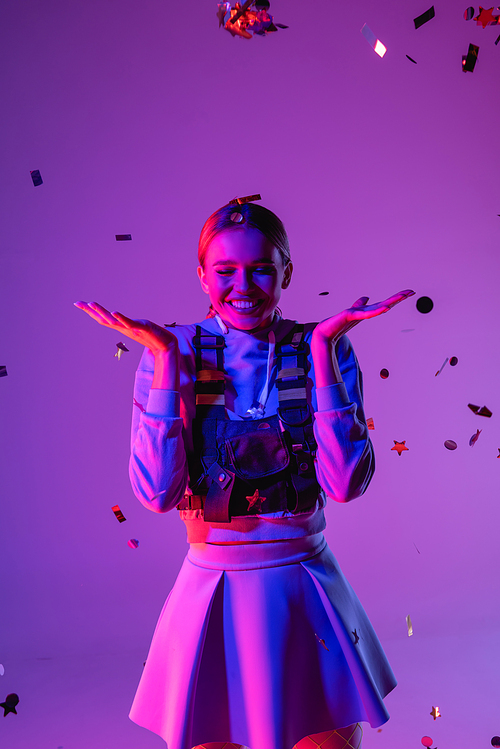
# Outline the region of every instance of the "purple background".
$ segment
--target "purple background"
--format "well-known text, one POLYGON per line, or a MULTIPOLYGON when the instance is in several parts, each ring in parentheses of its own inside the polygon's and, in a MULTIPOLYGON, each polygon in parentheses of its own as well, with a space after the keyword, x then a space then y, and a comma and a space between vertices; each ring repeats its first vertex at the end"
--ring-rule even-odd
POLYGON ((350 335, 364 374, 366 414, 375 420, 376 474, 365 496, 346 506, 328 502, 326 538, 374 623, 400 684, 386 701, 392 717, 381 732, 365 727, 365 749, 419 747, 424 733, 444 747, 486 747, 500 730, 499 691, 498 501, 499 241, 499 121, 500 27, 481 28, 462 18, 467 2, 435 1, 436 18, 415 31, 412 19, 428 8, 426 0, 335 3, 274 0, 270 12, 289 27, 267 38, 237 39, 217 27, 215 1, 178 3, 149 0, 23 0, 2 5, 0 54, 2 115, 0 304, 2 329, 0 355, 9 375, 1 380, 1 564, 0 701, 11 691, 19 694, 18 714, 0 718, 0 743, 8 749, 159 749, 165 742, 127 718, 157 617, 187 552, 185 529, 175 511, 163 516, 147 512, 132 495, 127 475, 133 379, 142 349, 132 342, 120 362, 113 356, 118 335, 97 326, 71 303, 90 299, 129 315, 165 323, 202 319, 208 303, 196 277, 196 245, 201 225, 211 212, 234 196, 260 192, 264 203, 284 220, 290 239, 296 274, 281 303, 285 315, 304 321, 323 319, 365 294, 378 301, 405 287, 418 293, 389 314, 358 326, 350 335), (389 49, 381 60, 359 32, 365 22, 389 49), (471 42, 481 47, 474 74, 461 72, 461 58, 471 42), (436 305, 428 316, 416 311, 415 299, 428 294, 436 305), (493 410, 491 420, 473 415, 468 401, 493 410), (446 357, 455 355, 460 363, 434 377, 446 357), (128 521, 119 525, 110 509, 118 503, 128 521), (392 440, 406 440, 409 451, 398 457, 392 440), (45 184, 34 188, 29 174, 39 168, 45 184), (411 614, 415 636, 407 637, 405 615, 411 614), (483 430, 474 448, 467 443, 477 427, 483 430), (117 233, 132 233, 132 242, 115 242, 117 233), (454 453, 443 448, 446 438, 458 442, 454 453), (443 715, 435 722, 428 713, 436 704, 443 715), (130 537, 141 540, 137 551, 127 546, 130 537), (389 380, 378 377, 382 366, 390 370, 389 380))

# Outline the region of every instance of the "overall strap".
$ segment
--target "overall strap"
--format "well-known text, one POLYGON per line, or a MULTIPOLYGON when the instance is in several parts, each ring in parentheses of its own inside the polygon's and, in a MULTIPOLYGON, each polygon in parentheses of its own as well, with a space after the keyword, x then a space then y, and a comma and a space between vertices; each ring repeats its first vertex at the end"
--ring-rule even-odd
POLYGON ((195 452, 199 454, 203 467, 203 476, 209 485, 208 491, 204 502, 204 521, 209 522, 230 522, 229 511, 229 502, 234 484, 234 474, 220 466, 216 441, 217 429, 217 420, 225 420, 227 416, 225 406, 225 379, 223 355, 225 340, 222 335, 214 335, 206 332, 200 326, 196 326, 196 333, 193 339, 193 347, 195 352, 196 380, 195 384, 196 404, 196 416, 193 422, 193 444, 195 452))
POLYGON ((210 418, 226 418, 225 403, 225 381, 223 363, 223 350, 225 346, 224 336, 210 334, 203 330, 200 326, 196 326, 196 333, 193 339, 193 347, 195 352, 196 380, 195 384, 196 404, 196 417, 201 419, 210 418))
POLYGON ((290 436, 295 468, 291 476, 296 495, 296 504, 292 511, 299 512, 311 506, 318 494, 319 487, 317 483, 314 462, 317 446, 313 431, 313 422, 306 391, 307 379, 306 365, 308 347, 304 340, 304 325, 297 324, 286 338, 277 345, 275 351, 278 362, 278 372, 276 382, 279 404, 277 412, 285 430, 290 436))

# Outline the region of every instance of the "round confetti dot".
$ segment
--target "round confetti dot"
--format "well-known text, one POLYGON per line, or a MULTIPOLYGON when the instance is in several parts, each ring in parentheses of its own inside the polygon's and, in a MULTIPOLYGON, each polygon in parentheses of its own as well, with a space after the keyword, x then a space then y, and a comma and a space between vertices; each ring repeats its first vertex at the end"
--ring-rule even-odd
POLYGON ((474 14, 474 8, 471 6, 470 6, 465 10, 464 15, 464 19, 467 21, 471 20, 473 18, 474 14))
POLYGON ((421 740, 422 745, 426 747, 431 747, 433 743, 433 739, 428 736, 423 736, 421 740))
POLYGON ((326 296, 324 295, 329 295, 329 292, 327 291, 323 291, 325 292, 320 292, 319 295, 326 296))
POLYGON ((455 441, 451 440, 447 440, 444 442, 444 446, 449 450, 453 450, 457 449, 457 444, 455 441))
POLYGON ((380 370, 380 377, 383 379, 387 379, 389 376, 389 371, 385 368, 384 368, 380 370))
POLYGON ((456 366, 458 363, 458 359, 456 356, 454 356, 449 359, 450 366, 456 366))
POLYGON ((235 223, 240 223, 242 222, 244 218, 242 214, 237 212, 236 212, 232 214, 231 213, 230 219, 235 223))
POLYGON ((427 296, 423 296, 418 299, 416 303, 416 307, 419 312, 423 314, 427 314, 432 310, 434 305, 431 299, 427 296))
POLYGON ((500 747, 500 738, 499 736, 495 736, 491 739, 491 743, 493 747, 500 747))
POLYGON ((139 544, 139 541, 136 539, 130 539, 128 542, 129 547, 132 548, 138 548, 139 544))

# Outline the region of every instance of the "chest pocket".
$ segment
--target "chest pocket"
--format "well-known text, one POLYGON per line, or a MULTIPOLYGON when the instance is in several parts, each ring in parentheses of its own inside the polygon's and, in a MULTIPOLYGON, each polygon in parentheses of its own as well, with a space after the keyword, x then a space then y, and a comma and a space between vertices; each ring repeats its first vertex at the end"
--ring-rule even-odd
POLYGON ((267 429, 260 429, 235 436, 225 441, 226 452, 228 460, 232 465, 237 476, 244 481, 270 476, 282 471, 288 467, 290 458, 281 433, 278 429, 271 427, 267 429))

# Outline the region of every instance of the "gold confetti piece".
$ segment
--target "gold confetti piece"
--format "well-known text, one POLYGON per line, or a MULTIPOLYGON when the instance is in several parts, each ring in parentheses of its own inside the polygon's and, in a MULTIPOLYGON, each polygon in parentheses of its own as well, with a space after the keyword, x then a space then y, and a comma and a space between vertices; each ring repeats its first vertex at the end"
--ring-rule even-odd
POLYGON ((146 412, 146 410, 143 405, 136 400, 134 396, 133 400, 133 404, 140 409, 141 412, 146 412))
POLYGON ((437 717, 442 717, 437 706, 435 707, 433 706, 431 711, 430 714, 436 721, 437 717))
POLYGON ((119 507, 120 506, 116 505, 112 507, 112 510, 120 523, 125 521, 126 519, 119 507))
POLYGON ((259 194, 253 194, 255 195, 251 195, 239 198, 236 198, 230 201, 229 201, 228 205, 241 205, 250 202, 261 200, 261 195, 259 194))
POLYGON ((129 352, 129 350, 125 345, 122 341, 116 344, 117 348, 117 352, 113 355, 118 358, 119 362, 121 357, 123 353, 124 352, 129 352))
POLYGON ((319 643, 328 651, 330 651, 329 650, 326 645, 324 640, 319 638, 317 634, 315 632, 315 635, 319 643))
POLYGON ((394 441, 394 447, 391 448, 391 450, 395 450, 397 451, 399 456, 401 456, 402 452, 406 450, 407 451, 410 449, 405 446, 405 441, 399 442, 395 440, 394 441))
POLYGON ((413 629, 410 615, 407 615, 406 620, 408 632, 408 636, 412 636, 413 634, 413 629))
POLYGON ((477 441, 482 430, 477 429, 476 433, 470 437, 469 444, 471 446, 474 446, 477 441))
POLYGON ((370 430, 375 430, 373 418, 369 417, 367 420, 367 428, 370 430))
POLYGON ((440 370, 436 372, 435 376, 438 376, 442 371, 447 363, 448 363, 449 359, 450 358, 446 358, 446 359, 441 367, 441 369, 440 370))

